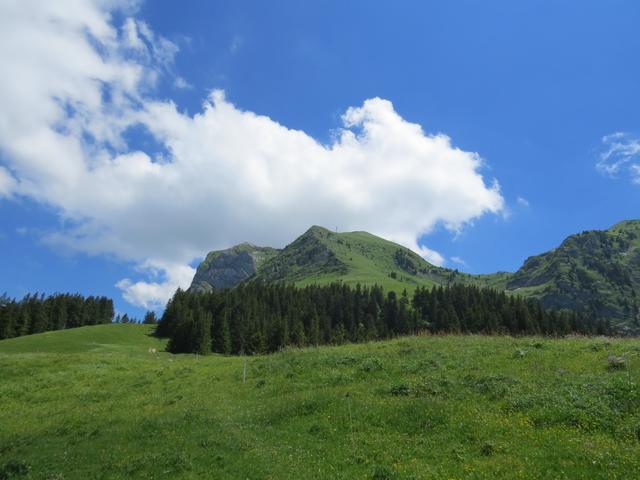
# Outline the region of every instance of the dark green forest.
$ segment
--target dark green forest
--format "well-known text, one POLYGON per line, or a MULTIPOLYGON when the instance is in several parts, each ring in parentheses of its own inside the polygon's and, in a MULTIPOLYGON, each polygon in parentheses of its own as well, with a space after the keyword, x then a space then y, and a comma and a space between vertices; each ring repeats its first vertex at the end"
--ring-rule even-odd
POLYGON ((111 323, 114 316, 114 310, 113 301, 106 297, 83 296, 78 294, 56 294, 48 297, 36 294, 28 294, 21 300, 12 299, 4 295, 0 297, 0 339, 10 338, 49 331, 90 325, 111 323))
POLYGON ((168 303, 157 328, 157 335, 169 338, 168 350, 175 353, 195 353, 252 354, 273 352, 287 346, 302 346, 370 341, 423 332, 440 333, 472 333, 526 335, 565 335, 572 332, 584 334, 608 334, 612 330, 608 322, 579 312, 546 310, 537 301, 506 294, 493 289, 456 285, 446 287, 418 288, 411 298, 406 291, 399 295, 392 291, 385 294, 381 287, 351 287, 338 283, 325 286, 310 286, 302 288, 283 284, 263 284, 255 282, 229 289, 200 293, 178 290, 168 303))

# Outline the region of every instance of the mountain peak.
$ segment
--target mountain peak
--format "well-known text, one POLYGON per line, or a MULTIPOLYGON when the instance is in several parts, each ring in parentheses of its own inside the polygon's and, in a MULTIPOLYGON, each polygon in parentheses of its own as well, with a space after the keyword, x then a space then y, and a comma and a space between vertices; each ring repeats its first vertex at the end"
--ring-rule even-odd
POLYGON ((316 225, 312 225, 302 236, 314 235, 315 236, 325 236, 332 233, 330 230, 324 227, 316 225))
POLYGON ((256 246, 255 244, 248 242, 243 242, 223 251, 248 251, 263 248, 263 247, 256 246))

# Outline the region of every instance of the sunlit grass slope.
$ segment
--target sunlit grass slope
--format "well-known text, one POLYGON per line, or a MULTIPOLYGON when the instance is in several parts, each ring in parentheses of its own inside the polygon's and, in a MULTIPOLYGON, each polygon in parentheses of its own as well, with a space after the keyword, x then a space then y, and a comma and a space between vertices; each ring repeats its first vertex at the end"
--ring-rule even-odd
POLYGON ((17 353, 62 353, 66 354, 86 352, 119 353, 147 353, 149 348, 164 349, 164 342, 152 335, 153 327, 147 325, 127 324, 109 324, 103 325, 89 326, 59 331, 53 331, 0 341, 0 354, 17 353))
POLYGON ((382 286, 385 290, 399 293, 406 289, 410 294, 419 286, 430 287, 455 283, 473 284, 504 289, 510 274, 502 273, 487 275, 471 275, 433 265, 405 247, 366 232, 347 232, 337 233, 315 225, 288 246, 278 255, 265 262, 259 270, 256 278, 266 282, 283 281, 302 286, 315 284, 324 285, 335 282, 340 282, 353 286, 357 284, 382 286))
POLYGON ((238 357, 174 355, 148 352, 163 345, 140 326, 118 325, 90 327, 0 342, 0 477, 66 479, 168 478, 263 479, 339 478, 344 479, 640 479, 640 344, 637 340, 508 338, 471 336, 415 337, 385 342, 294 350, 246 359, 246 382, 242 381, 245 359, 238 357), (612 355, 624 357, 624 363, 607 360, 612 355))

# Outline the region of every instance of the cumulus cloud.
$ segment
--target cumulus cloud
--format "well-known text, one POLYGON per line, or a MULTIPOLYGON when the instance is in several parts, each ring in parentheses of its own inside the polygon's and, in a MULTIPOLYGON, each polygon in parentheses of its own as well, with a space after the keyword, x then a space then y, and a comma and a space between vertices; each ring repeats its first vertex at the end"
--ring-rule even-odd
POLYGON ((12 176, 8 171, 8 170, 0 165, 0 197, 8 197, 11 193, 14 187, 15 182, 12 176))
MULTIPOLYGON (((424 245, 417 245, 413 249, 430 263, 437 266, 445 266, 446 261, 443 255, 435 250, 429 248, 424 245)), ((410 246, 416 242, 412 242, 408 244, 410 246)))
POLYGON ((602 138, 603 150, 600 154, 596 167, 599 172, 609 177, 616 178, 623 176, 629 177, 633 183, 640 184, 640 138, 624 132, 616 132, 602 138))
MULTIPOLYGON (((163 303, 178 286, 187 287, 194 272, 188 264, 208 251, 248 240, 263 245, 282 246, 313 224, 336 226, 341 230, 366 230, 410 247, 435 264, 444 264, 444 257, 418 241, 440 223, 454 232, 482 214, 503 212, 504 204, 497 181, 483 179, 480 155, 457 148, 445 134, 427 134, 421 126, 403 119, 388 100, 374 97, 346 110, 332 142, 323 145, 303 131, 291 129, 266 116, 239 109, 216 89, 204 101, 201 112, 188 116, 170 101, 155 97, 153 88, 178 50, 169 41, 153 33, 147 24, 128 17, 118 27, 104 1, 75 0, 75 8, 57 6, 55 2, 12 2, 0 6, 0 61, 13 75, 0 76, 0 145, 12 174, 5 168, 0 169, 0 193, 9 191, 56 207, 66 222, 61 230, 49 233, 46 240, 92 254, 110 254, 139 265, 140 279, 123 279, 118 284, 128 302, 149 307, 163 303), (144 128, 167 152, 161 159, 130 147, 122 135, 131 127, 144 128)), ((115 7, 129 11, 136 6, 123 1, 115 7)))
POLYGON ((188 265, 180 264, 173 264, 149 260, 143 263, 139 269, 154 277, 162 277, 149 281, 133 281, 127 278, 120 281, 115 285, 123 291, 123 297, 130 303, 148 309, 154 309, 163 306, 167 299, 171 297, 178 286, 184 287, 189 285, 196 271, 188 265))
POLYGON ((466 262, 461 258, 457 256, 453 256, 452 258, 451 256, 451 261, 456 264, 459 265, 463 266, 467 266, 466 262))
POLYGON ((177 76, 174 80, 174 87, 182 90, 189 89, 193 88, 191 84, 184 79, 183 77, 179 76, 177 76))

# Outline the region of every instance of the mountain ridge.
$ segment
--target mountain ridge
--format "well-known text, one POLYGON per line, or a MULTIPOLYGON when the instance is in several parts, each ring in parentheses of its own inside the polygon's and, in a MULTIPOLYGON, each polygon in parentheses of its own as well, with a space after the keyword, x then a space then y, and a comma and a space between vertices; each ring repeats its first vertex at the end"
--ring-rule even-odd
POLYGON ((315 224, 283 249, 257 246, 246 242, 224 250, 211 251, 199 266, 190 288, 195 291, 206 291, 212 288, 230 288, 245 281, 286 282, 301 286, 339 282, 351 285, 379 284, 386 290, 413 290, 419 286, 445 286, 455 283, 488 287, 540 300, 546 307, 584 310, 628 325, 640 325, 640 220, 624 220, 605 230, 590 230, 568 236, 555 248, 541 254, 528 257, 517 271, 475 275, 433 265, 408 248, 364 231, 335 232, 315 224))
POLYGON ((627 220, 618 223, 606 230, 590 230, 569 236, 556 248, 544 253, 527 258, 520 269, 507 281, 506 290, 526 296, 539 299, 545 307, 558 308, 587 309, 607 318, 630 321, 638 326, 640 322, 640 220, 627 220))

